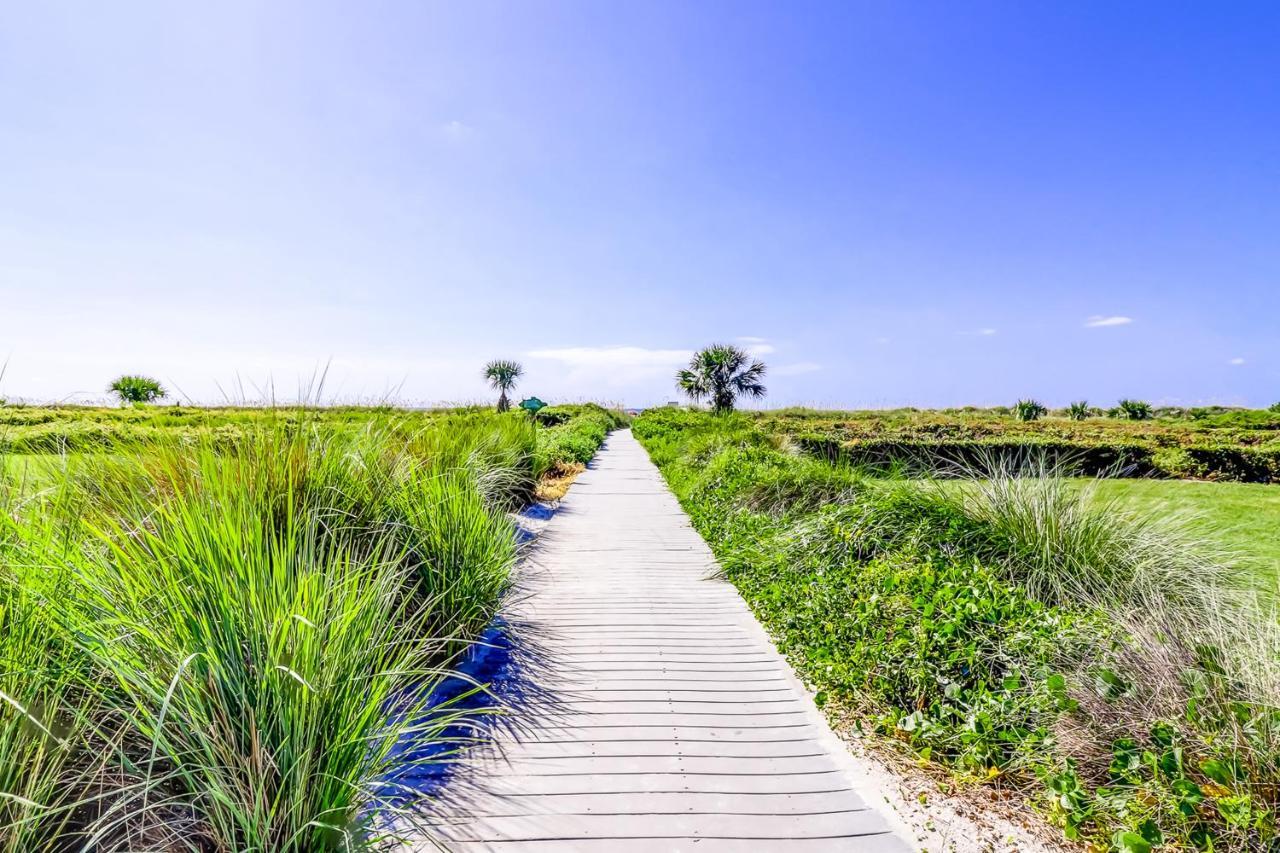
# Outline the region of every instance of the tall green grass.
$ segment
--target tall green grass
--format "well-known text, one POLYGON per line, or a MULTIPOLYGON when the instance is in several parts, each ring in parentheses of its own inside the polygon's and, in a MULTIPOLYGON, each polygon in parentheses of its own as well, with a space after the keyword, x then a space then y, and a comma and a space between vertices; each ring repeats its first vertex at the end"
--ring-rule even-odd
POLYGON ((112 453, 53 459, 37 477, 2 465, 4 512, 0 552, 0 842, 6 850, 169 849, 289 851, 377 848, 414 823, 395 782, 413 759, 393 747, 409 739, 438 739, 459 711, 429 706, 431 687, 492 617, 515 557, 515 536, 506 512, 528 494, 535 475, 536 427, 517 417, 471 414, 423 422, 389 415, 339 430, 306 415, 255 419, 229 440, 214 433, 116 446, 112 453))
POLYGON ((23 524, 22 492, 22 481, 0 476, 0 849, 14 852, 39 849, 42 836, 57 835, 67 818, 68 790, 83 786, 83 779, 78 784, 71 756, 85 729, 84 714, 91 701, 79 687, 86 680, 85 663, 60 625, 56 611, 70 591, 65 573, 23 559, 21 554, 50 549, 62 534, 47 516, 36 523, 23 524))

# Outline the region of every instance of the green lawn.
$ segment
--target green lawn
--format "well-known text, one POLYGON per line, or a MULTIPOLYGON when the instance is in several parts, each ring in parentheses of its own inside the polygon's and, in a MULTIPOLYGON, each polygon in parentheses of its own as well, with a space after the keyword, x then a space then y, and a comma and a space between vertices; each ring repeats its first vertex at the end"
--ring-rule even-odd
POLYGON ((1116 499, 1140 512, 1153 512, 1187 519, 1191 529, 1212 539, 1216 545, 1238 555, 1242 561, 1254 568, 1270 587, 1280 582, 1280 486, 1260 484, 1171 480, 1115 479, 1099 481, 1099 496, 1116 499))
MULTIPOLYGON (((1244 568, 1258 576, 1263 591, 1280 593, 1280 485, 1182 480, 1081 478, 1081 484, 1096 484, 1099 500, 1114 500, 1138 514, 1150 514, 1173 519, 1194 534, 1204 537, 1214 547, 1235 557, 1244 568)), ((963 481, 938 480, 944 488, 962 488, 963 481)))

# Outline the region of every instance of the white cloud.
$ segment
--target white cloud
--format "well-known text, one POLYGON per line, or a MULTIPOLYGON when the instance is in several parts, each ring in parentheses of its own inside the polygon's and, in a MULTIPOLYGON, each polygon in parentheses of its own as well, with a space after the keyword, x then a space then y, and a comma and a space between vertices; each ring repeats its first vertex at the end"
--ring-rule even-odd
POLYGON ((739 336, 737 339, 738 342, 745 345, 744 348, 748 354, 758 357, 776 352, 776 347, 764 338, 752 336, 739 336))
POLYGON ((621 394, 643 401, 669 397, 676 370, 686 364, 693 357, 693 351, 684 349, 661 349, 619 345, 548 348, 529 351, 525 355, 531 359, 550 363, 555 366, 537 371, 562 395, 579 395, 598 398, 603 394, 621 394))
POLYGON ((882 336, 874 339, 873 338, 873 342, 880 345, 885 345, 889 344, 892 340, 888 337, 882 336))
POLYGON ((440 125, 440 132, 445 139, 455 142, 460 142, 468 138, 474 134, 474 129, 470 126, 458 120, 453 120, 440 125))
POLYGON ((694 351, 677 349, 653 349, 631 346, 607 346, 603 347, 577 347, 542 349, 528 352, 528 357, 558 361, 571 368, 641 368, 674 366, 687 361, 692 357, 694 351))
POLYGON ((1236 366, 1242 365, 1246 363, 1245 359, 1241 357, 1236 357, 1231 359, 1228 363, 1231 365, 1236 366))
POLYGON ((799 362, 795 363, 782 365, 775 368, 770 368, 769 373, 775 376, 788 376, 804 374, 818 371, 822 369, 822 365, 814 362, 799 362))
POLYGON ((1133 322, 1132 318, 1121 316, 1111 316, 1095 315, 1088 318, 1084 325, 1089 328, 1104 327, 1127 325, 1133 322))
POLYGON ((979 330, 978 334, 982 336, 992 336, 996 334, 997 330, 993 328, 985 328, 979 330))

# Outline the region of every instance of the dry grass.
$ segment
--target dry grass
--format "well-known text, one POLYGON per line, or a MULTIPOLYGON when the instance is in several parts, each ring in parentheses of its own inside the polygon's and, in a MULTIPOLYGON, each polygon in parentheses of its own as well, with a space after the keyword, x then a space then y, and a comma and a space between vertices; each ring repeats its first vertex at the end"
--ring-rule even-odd
POLYGON ((557 462, 544 474, 538 483, 535 492, 536 499, 540 501, 555 501, 563 498, 574 481, 585 470, 586 466, 580 463, 572 462, 557 462))

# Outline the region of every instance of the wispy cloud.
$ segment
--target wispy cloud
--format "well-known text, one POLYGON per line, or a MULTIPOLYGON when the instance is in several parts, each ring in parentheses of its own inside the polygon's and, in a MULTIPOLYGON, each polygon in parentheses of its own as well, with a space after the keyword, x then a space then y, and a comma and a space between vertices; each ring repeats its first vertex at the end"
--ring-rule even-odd
POLYGON ((439 131, 444 138, 451 142, 462 142, 470 137, 475 133, 474 128, 458 120, 452 120, 440 125, 439 131))
POLYGON ((562 372, 560 380, 564 387, 578 390, 582 393, 600 393, 590 390, 605 387, 636 394, 641 388, 646 395, 658 394, 672 383, 676 369, 689 361, 693 354, 693 350, 614 345, 610 346, 586 346, 538 349, 525 353, 530 359, 556 363, 562 372))
POLYGON ((529 358, 554 360, 572 368, 630 368, 669 367, 688 361, 693 355, 692 350, 674 349, 655 349, 618 345, 620 346, 555 348, 534 350, 527 353, 529 358))
POLYGON ((978 330, 957 332, 958 335, 967 336, 981 336, 986 337, 996 335, 998 330, 994 328, 982 328, 978 330))
POLYGON ((770 354, 776 352, 776 347, 765 338, 750 336, 740 336, 736 339, 739 344, 744 345, 744 349, 750 354, 754 356, 761 356, 770 354))
POLYGON ((1243 365, 1247 362, 1244 358, 1240 357, 1237 357, 1230 359, 1229 364, 1235 366, 1243 365))
POLYGON ((1133 322, 1132 318, 1124 316, 1113 316, 1095 315, 1088 318, 1084 325, 1090 328, 1105 327, 1127 325, 1133 322))
POLYGON ((796 362, 798 363, 787 364, 772 368, 770 368, 769 373, 775 376, 791 376, 815 372, 823 369, 821 364, 813 362, 796 362))

